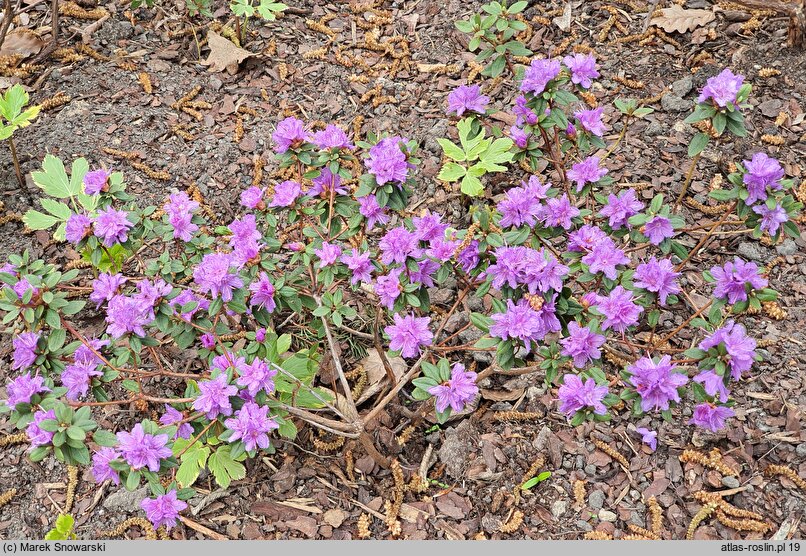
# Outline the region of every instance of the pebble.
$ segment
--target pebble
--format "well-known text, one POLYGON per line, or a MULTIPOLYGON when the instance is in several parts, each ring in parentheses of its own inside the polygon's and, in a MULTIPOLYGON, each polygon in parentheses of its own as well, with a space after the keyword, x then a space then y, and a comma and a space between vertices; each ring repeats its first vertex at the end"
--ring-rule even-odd
POLYGON ((662 135, 664 131, 664 126, 660 122, 656 121, 651 121, 645 130, 644 134, 651 137, 662 135))
POLYGON ((590 493, 588 500, 588 503, 591 508, 596 510, 601 509, 604 503, 605 499, 605 495, 603 491, 599 490, 595 490, 590 493))
POLYGON ((607 510, 603 509, 598 512, 598 516, 601 521, 608 522, 616 522, 617 516, 614 512, 607 510))
POLYGON ((588 531, 592 531, 593 529, 592 525, 586 521, 581 519, 576 522, 576 526, 583 531, 588 532, 588 531))
POLYGON ((664 96, 661 100, 661 104, 664 111, 671 112, 683 112, 692 109, 693 105, 691 101, 686 100, 679 96, 672 93, 664 96))
POLYGON ((775 248, 778 254, 784 256, 791 256, 797 253, 798 248, 794 240, 790 238, 787 238, 779 245, 775 248))
POLYGON ((671 89, 674 95, 682 98, 692 90, 693 86, 693 80, 691 76, 687 76, 678 80, 671 84, 671 89))
POLYGON ((764 249, 756 243, 752 242, 743 242, 739 244, 737 251, 741 257, 755 261, 764 261, 767 257, 766 250, 764 249))
POLYGON ((806 456, 806 443, 800 443, 796 448, 796 454, 800 456, 806 456))
POLYGON ((592 464, 589 464, 584 467, 585 474, 593 477, 596 473, 596 466, 592 464))
POLYGON ((103 503, 103 507, 113 512, 120 513, 135 513, 141 511, 140 502, 148 496, 149 487, 142 487, 133 491, 129 491, 123 488, 112 494, 105 499, 103 503))
POLYGON ((722 477, 721 484, 727 488, 739 488, 740 484, 739 480, 735 477, 730 476, 722 477))
POLYGON ((568 502, 563 500, 559 500, 554 502, 552 506, 551 512, 555 519, 559 519, 563 515, 566 513, 568 502))

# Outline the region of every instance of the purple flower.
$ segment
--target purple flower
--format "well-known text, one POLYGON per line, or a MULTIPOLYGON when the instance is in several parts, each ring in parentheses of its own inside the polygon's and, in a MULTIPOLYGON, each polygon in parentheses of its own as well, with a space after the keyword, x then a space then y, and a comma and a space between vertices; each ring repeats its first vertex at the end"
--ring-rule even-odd
POLYGON ((540 200, 535 194, 535 190, 525 185, 513 188, 507 191, 504 198, 497 204, 497 209, 501 214, 500 226, 505 228, 510 227, 519 227, 525 224, 531 227, 535 225, 542 208, 540 200))
POLYGON ((448 103, 447 114, 454 113, 460 117, 467 111, 484 114, 490 101, 489 97, 481 94, 480 85, 461 85, 450 92, 447 99, 448 103))
POLYGON ((96 353, 109 344, 109 340, 90 339, 88 342, 89 346, 83 344, 77 347, 73 355, 74 363, 91 363, 97 366, 103 363, 103 360, 96 353))
POLYGON ((209 380, 197 382, 201 394, 193 402, 192 406, 194 410, 205 412, 208 419, 215 419, 219 414, 228 415, 232 415, 232 408, 229 398, 236 395, 238 390, 236 386, 227 384, 227 375, 222 373, 215 378, 209 380))
POLYGON ((87 395, 91 380, 93 376, 102 376, 104 372, 98 371, 96 362, 84 362, 82 363, 74 363, 66 366, 60 376, 62 384, 68 389, 65 396, 68 400, 75 401, 80 397, 87 395))
POLYGON ((639 427, 634 431, 640 435, 641 435, 643 443, 650 447, 653 452, 657 449, 657 431, 652 431, 643 427, 639 427))
POLYGON ((287 117, 279 122, 276 129, 272 135, 272 140, 275 144, 276 154, 281 154, 286 152, 291 148, 296 148, 307 139, 307 134, 304 128, 304 123, 299 119, 292 117, 287 117))
POLYGON ((475 382, 477 375, 475 372, 466 372, 464 365, 457 363, 452 366, 451 377, 448 381, 428 389, 428 392, 436 398, 435 404, 437 412, 442 413, 446 411, 449 407, 454 411, 458 412, 463 410, 465 406, 477 396, 479 390, 475 382))
POLYGON ((385 224, 389 221, 389 217, 386 208, 379 205, 375 195, 367 195, 358 199, 359 205, 359 211, 361 215, 368 219, 366 226, 368 231, 372 230, 376 223, 385 224))
POLYGON ((636 279, 635 286, 657 294, 661 305, 665 305, 668 295, 677 295, 681 291, 676 278, 681 274, 674 271, 674 267, 669 259, 663 259, 659 260, 653 257, 646 263, 639 264, 634 273, 634 278, 636 279))
POLYGON ((89 297, 90 300, 96 303, 96 309, 105 301, 108 301, 117 295, 121 287, 127 280, 122 274, 116 274, 112 275, 107 273, 101 273, 92 283, 93 290, 89 297))
POLYGON ((630 217, 638 213, 644 206, 642 202, 636 199, 634 190, 628 189, 620 195, 609 194, 607 203, 600 212, 601 215, 609 217, 609 226, 615 230, 627 225, 630 217))
POLYGON ((135 297, 128 297, 121 295, 116 295, 108 302, 106 320, 108 324, 107 333, 116 339, 127 333, 132 333, 141 337, 147 336, 144 327, 152 322, 155 317, 152 307, 142 300, 135 297))
POLYGON ((128 220, 128 213, 125 211, 119 211, 109 207, 106 211, 99 211, 93 222, 93 229, 94 235, 98 237, 106 247, 111 247, 117 243, 121 243, 126 241, 128 231, 134 224, 128 220))
POLYGON ((267 331, 266 328, 261 327, 255 331, 255 340, 258 342, 263 342, 265 339, 267 331))
POLYGON ((710 396, 715 397, 719 397, 720 402, 724 403, 728 401, 730 392, 725 385, 723 377, 719 376, 712 370, 707 370, 701 372, 693 378, 694 381, 702 384, 706 393, 710 396))
POLYGON ((640 313, 643 312, 643 308, 633 302, 633 294, 619 285, 614 288, 608 297, 598 296, 597 300, 596 307, 605 318, 602 326, 602 330, 606 330, 611 328, 620 333, 624 333, 630 326, 637 324, 640 313))
POLYGON ((381 261, 383 264, 388 265, 394 262, 399 263, 405 263, 407 257, 419 257, 422 252, 419 248, 419 237, 417 233, 409 231, 401 226, 388 231, 380 241, 379 246, 382 252, 381 261))
POLYGON ((168 201, 163 207, 168 217, 169 222, 174 229, 174 238, 187 242, 191 241, 194 233, 198 230, 198 226, 192 222, 193 214, 200 206, 198 202, 193 200, 184 192, 179 192, 170 196, 168 201))
POLYGON ((672 364, 670 355, 665 355, 657 363, 647 357, 642 357, 626 369, 632 375, 630 381, 636 388, 636 390, 641 397, 641 406, 644 413, 653 409, 668 410, 671 401, 680 402, 680 398, 677 388, 684 385, 688 382, 688 378, 683 374, 675 372, 677 368, 672 364))
POLYGON ((742 301, 747 301, 749 292, 768 287, 768 281, 760 275, 758 266, 752 262, 746 262, 736 256, 733 262, 727 261, 722 267, 714 266, 709 270, 715 281, 714 297, 721 299, 727 298, 728 302, 732 304, 742 301))
POLYGON ((220 297, 223 301, 228 302, 232 300, 234 289, 243 287, 243 282, 237 273, 231 273, 230 269, 234 262, 230 254, 220 253, 211 253, 204 256, 200 264, 194 269, 193 276, 195 282, 203 293, 209 293, 214 297, 220 297))
POLYGON ((50 420, 56 420, 55 410, 51 409, 52 410, 45 411, 41 410, 34 413, 34 420, 26 427, 26 434, 28 437, 32 447, 44 446, 50 444, 53 438, 55 433, 53 432, 46 431, 40 428, 41 421, 50 420))
POLYGON ((168 404, 165 404, 165 413, 160 417, 159 422, 163 425, 168 426, 179 423, 174 439, 182 438, 183 439, 189 439, 193 433, 193 427, 188 423, 181 423, 185 418, 183 414, 168 404))
POLYGON ((87 195, 95 195, 108 189, 108 180, 112 173, 104 169, 91 171, 86 173, 83 179, 84 191, 87 195))
POLYGON ((192 302, 197 303, 196 307, 185 313, 181 313, 180 316, 184 321, 190 321, 196 312, 200 310, 207 310, 209 307, 209 301, 201 297, 199 297, 189 290, 183 290, 181 293, 170 301, 169 305, 178 313, 185 304, 192 302))
POLYGON ((610 238, 606 238, 596 244, 591 252, 583 257, 581 261, 589 267, 589 271, 593 274, 601 272, 610 280, 617 280, 618 274, 617 265, 623 265, 627 264, 631 261, 622 250, 616 247, 615 243, 610 238))
POLYGON ((251 293, 250 300, 250 305, 256 305, 260 308, 265 308, 270 314, 276 308, 276 304, 274 300, 275 288, 271 282, 269 276, 263 271, 256 281, 252 282, 249 287, 251 293))
POLYGON ((608 169, 599 167, 600 161, 599 157, 591 156, 580 162, 573 165, 572 169, 567 172, 567 177, 576 183, 576 188, 577 192, 582 191, 586 184, 597 182, 608 173, 608 169))
POLYGON ((240 201, 241 205, 249 209, 253 209, 260 208, 261 203, 264 203, 263 198, 264 190, 256 186, 252 186, 243 191, 240 196, 240 201))
POLYGON ((722 406, 717 406, 707 403, 702 403, 695 407, 692 418, 689 423, 709 430, 713 432, 716 432, 725 427, 725 420, 735 415, 735 412, 730 408, 722 406))
POLYGON ((418 318, 411 314, 402 317, 399 313, 393 315, 394 323, 395 324, 385 327, 384 331, 390 337, 390 349, 394 351, 400 351, 402 356, 408 358, 419 355, 421 351, 420 347, 431 345, 433 335, 429 329, 429 325, 431 321, 430 317, 426 317, 418 318))
POLYGON ((727 361, 733 379, 737 381, 741 378, 742 373, 750 369, 755 359, 755 351, 756 343, 754 339, 747 336, 745 326, 737 324, 732 320, 728 320, 723 327, 715 331, 698 345, 700 349, 707 351, 723 343, 727 355, 727 359, 724 355, 719 358, 727 361))
POLYGON ((37 358, 36 350, 38 341, 40 337, 39 333, 35 332, 25 332, 17 335, 12 339, 12 345, 14 350, 13 357, 12 369, 19 370, 23 370, 33 365, 37 358))
POLYGON ((319 176, 312 179, 312 187, 307 191, 306 195, 313 197, 319 196, 323 198, 329 198, 331 193, 343 195, 347 195, 347 190, 341 186, 341 178, 338 174, 334 174, 326 167, 320 171, 319 176))
POLYGON ((609 239, 606 233, 596 226, 586 224, 577 230, 569 234, 568 245, 568 251, 577 252, 587 253, 592 251, 596 245, 609 239))
POLYGON ((515 339, 523 341, 526 348, 530 349, 530 342, 541 340, 546 334, 545 326, 537 311, 532 308, 526 299, 520 299, 516 305, 511 299, 507 299, 507 310, 503 313, 496 313, 491 315, 493 323, 490 327, 490 335, 504 340, 515 339))
POLYGON ((492 286, 498 290, 505 284, 512 288, 516 288, 521 282, 528 248, 520 246, 518 247, 509 247, 503 246, 496 248, 494 253, 496 262, 488 267, 487 274, 492 277, 492 286))
POLYGON ((753 211, 761 216, 760 229, 766 232, 772 236, 775 236, 779 229, 780 225, 788 221, 789 220, 787 212, 780 204, 776 203, 775 207, 771 209, 765 204, 758 205, 753 207, 753 211))
POLYGON ((162 495, 160 495, 153 499, 147 498, 141 501, 140 506, 145 511, 148 518, 156 529, 163 525, 168 529, 176 526, 179 513, 188 507, 187 503, 177 499, 177 491, 173 489, 162 495))
POLYGON ((282 182, 275 187, 273 199, 268 206, 271 207, 290 207, 301 194, 301 185, 295 181, 287 180, 282 182))
POLYGON ((719 107, 725 108, 728 103, 736 104, 737 100, 737 95, 743 83, 744 77, 740 75, 735 75, 728 69, 724 69, 721 73, 708 79, 698 98, 698 102, 702 103, 710 99, 719 107))
POLYGON ((157 472, 160 468, 160 460, 172 456, 172 449, 166 446, 169 439, 167 434, 152 435, 145 432, 141 424, 137 423, 130 433, 123 431, 116 433, 119 445, 119 450, 124 460, 135 470, 147 467, 150 471, 157 472))
POLYGON ((92 220, 84 214, 72 213, 67 221, 65 229, 65 239, 73 244, 77 244, 91 233, 92 229, 92 220))
POLYGON ((6 390, 8 398, 5 404, 12 409, 18 404, 23 403, 30 403, 33 396, 39 393, 52 391, 48 387, 44 385, 44 378, 41 376, 31 376, 30 372, 19 376, 7 384, 6 390))
POLYGON ((457 255, 456 259, 465 273, 469 273, 476 268, 479 262, 479 240, 471 240, 470 244, 466 247, 457 255))
POLYGON ((210 367, 211 371, 218 370, 223 373, 232 368, 236 374, 241 372, 241 369, 245 367, 246 361, 244 357, 235 354, 228 351, 223 354, 215 356, 212 361, 210 367))
POLYGON ((408 269, 407 274, 409 279, 409 283, 414 284, 421 284, 426 287, 434 287, 434 282, 432 276, 440 267, 439 263, 427 259, 425 260, 415 262, 416 270, 408 269))
POLYGON ((596 60, 593 55, 587 54, 576 53, 563 57, 563 63, 570 69, 572 83, 580 86, 586 89, 590 87, 592 83, 592 79, 598 78, 600 75, 596 68, 596 60))
POLYGON ((110 462, 119 458, 120 454, 114 449, 110 447, 102 447, 93 454, 91 471, 96 482, 101 483, 108 479, 116 485, 120 485, 120 478, 117 470, 111 467, 110 462))
POLYGON ((666 239, 674 236, 674 229, 671 222, 668 218, 662 216, 656 215, 646 222, 642 230, 642 232, 649 240, 651 244, 658 245, 666 239))
POLYGON ((562 289, 563 282, 563 278, 568 272, 568 267, 560 264, 552 254, 541 248, 541 250, 527 249, 526 255, 522 269, 522 276, 521 280, 527 287, 529 293, 534 294, 538 292, 545 293, 551 290, 558 291, 562 289))
POLYGON ((353 248, 350 254, 342 254, 340 261, 344 264, 352 271, 351 284, 355 285, 362 281, 365 282, 371 282, 372 278, 372 272, 374 268, 370 260, 370 252, 361 253, 358 249, 353 248))
POLYGON ((256 219, 254 214, 247 214, 241 219, 234 220, 228 227, 231 233, 229 244, 232 249, 231 255, 235 264, 244 264, 251 259, 255 258, 259 253, 260 249, 263 245, 260 241, 262 234, 257 229, 256 219))
POLYGON ((234 442, 241 439, 247 451, 252 451, 259 447, 265 450, 269 445, 268 433, 272 430, 279 428, 278 424, 267 415, 269 408, 265 406, 260 406, 248 400, 236 414, 234 418, 226 419, 225 426, 234 432, 229 438, 229 442, 234 442))
POLYGON ((402 290, 399 278, 403 271, 400 267, 389 271, 388 275, 378 276, 374 289, 375 293, 379 296, 381 305, 390 310, 393 308, 395 300, 400 296, 402 290))
POLYGON ((521 149, 525 149, 527 147, 530 134, 526 132, 522 129, 514 125, 510 129, 510 137, 516 146, 521 149))
POLYGON ((578 120, 583 129, 592 134, 599 137, 603 136, 606 130, 602 120, 603 106, 595 109, 579 111, 574 113, 574 115, 578 120))
POLYGON ((459 242, 454 240, 435 239, 430 242, 429 248, 426 252, 426 254, 434 259, 442 262, 446 262, 450 260, 459 244, 459 242))
POLYGON ((406 181, 409 167, 406 155, 400 148, 400 142, 405 143, 405 139, 397 136, 391 136, 381 140, 369 150, 370 156, 366 163, 369 173, 375 176, 376 181, 378 185, 383 185, 389 182, 401 183, 406 181))
POLYGON ((354 148, 345 132, 337 126, 330 124, 323 130, 316 132, 313 137, 312 141, 318 148, 323 150, 332 149, 350 149, 354 148))
POLYGON ((544 92, 549 82, 553 79, 558 76, 561 70, 561 63, 557 60, 547 59, 532 60, 530 67, 526 69, 520 88, 521 92, 530 92, 537 96, 544 92))
POLYGON ((314 252, 320 259, 320 264, 319 268, 324 268, 336 262, 342 253, 341 247, 335 244, 327 242, 323 242, 320 249, 315 249, 314 252))
POLYGON ((586 379, 584 383, 577 375, 568 373, 563 376, 563 385, 559 388, 558 395, 560 402, 560 411, 570 418, 577 412, 582 409, 588 407, 592 408, 595 414, 604 415, 607 413, 607 409, 602 402, 603 398, 608 394, 609 390, 607 386, 597 386, 595 381, 591 378, 586 379))
POLYGON ((216 344, 215 336, 209 333, 204 333, 199 338, 200 342, 203 348, 208 350, 212 350, 216 344))
POLYGON ((599 349, 606 341, 604 336, 597 334, 588 328, 579 326, 575 321, 571 321, 568 325, 569 336, 559 341, 563 346, 562 355, 572 357, 574 366, 578 368, 583 368, 591 361, 598 360, 601 356, 601 352, 599 349))
POLYGON ((435 240, 443 240, 445 236, 445 232, 449 225, 442 223, 440 214, 434 214, 427 210, 420 216, 412 219, 414 229, 420 241, 429 242, 435 240))
POLYGON ((576 206, 572 205, 567 195, 563 194, 560 198, 549 198, 540 216, 544 224, 548 227, 561 227, 568 231, 572 226, 572 219, 580 214, 579 210, 576 206))
POLYGON ((516 117, 516 125, 520 126, 524 124, 533 125, 537 123, 538 117, 527 105, 528 99, 522 94, 516 98, 515 105, 513 108, 513 113, 516 117))
POLYGON ((762 152, 759 152, 754 154, 751 160, 743 160, 747 172, 743 176, 743 182, 748 192, 748 196, 744 203, 751 205, 758 201, 765 201, 767 198, 767 187, 773 190, 779 190, 783 187, 780 182, 784 175, 784 170, 778 161, 762 152))
POLYGON ((240 369, 240 375, 236 381, 239 386, 245 387, 251 396, 255 396, 258 392, 262 390, 269 394, 273 393, 275 389, 275 385, 273 379, 278 371, 271 367, 263 360, 256 358, 252 363, 243 365, 240 369))

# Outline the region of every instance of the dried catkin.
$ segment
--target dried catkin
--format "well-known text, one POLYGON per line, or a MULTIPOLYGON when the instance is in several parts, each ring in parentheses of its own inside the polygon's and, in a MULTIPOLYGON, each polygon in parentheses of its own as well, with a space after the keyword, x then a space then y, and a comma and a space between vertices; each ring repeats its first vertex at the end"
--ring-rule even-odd
POLYGON ((624 468, 629 468, 629 463, 627 459, 621 454, 604 442, 594 438, 595 439, 591 439, 594 445, 599 449, 621 464, 624 468))
POLYGON ((504 533, 514 533, 522 525, 523 521, 524 514, 520 510, 516 510, 509 520, 505 523, 502 524, 499 528, 499 532, 504 533))
POLYGON ((785 477, 794 483, 801 489, 806 490, 806 480, 802 479, 795 471, 788 467, 782 465, 770 464, 764 471, 765 475, 771 476, 780 475, 785 477))
POLYGON ((28 440, 28 435, 24 432, 13 434, 3 436, 0 440, 0 447, 4 447, 19 444, 26 443, 28 440))
POLYGON ((357 531, 359 539, 368 539, 371 535, 369 528, 371 521, 370 515, 366 513, 362 513, 357 522, 357 531))
POLYGON ((684 450, 682 454, 679 456, 679 460, 684 463, 698 463, 702 465, 713 469, 726 476, 738 476, 738 473, 723 462, 721 453, 715 447, 707 456, 700 452, 690 449, 684 450))
POLYGON ((662 528, 662 510, 656 498, 653 495, 647 502, 648 509, 651 517, 651 530, 655 535, 660 535, 662 528))
POLYGON ((131 526, 137 526, 143 529, 147 540, 157 540, 157 535, 152 525, 145 518, 135 517, 126 520, 113 529, 108 531, 102 531, 98 533, 99 537, 113 537, 122 536, 131 526))
POLYGON ((714 513, 717 507, 717 504, 713 502, 708 502, 695 514, 689 526, 686 537, 687 540, 692 540, 695 532, 700 523, 714 513))
POLYGON ((583 537, 586 540, 613 540, 613 536, 606 532, 602 531, 587 531, 583 537))
POLYGON ((17 493, 16 487, 11 489, 4 492, 0 496, 0 507, 2 507, 9 503, 17 493))
POLYGON ((75 494, 78 481, 78 468, 71 465, 67 467, 67 475, 68 475, 64 513, 70 513, 75 499, 75 494))

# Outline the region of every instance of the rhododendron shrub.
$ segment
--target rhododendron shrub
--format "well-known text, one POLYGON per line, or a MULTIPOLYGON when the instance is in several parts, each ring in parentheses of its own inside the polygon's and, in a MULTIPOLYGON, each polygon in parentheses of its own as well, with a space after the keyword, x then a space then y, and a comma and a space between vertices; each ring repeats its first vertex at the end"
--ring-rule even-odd
MULTIPOLYGON (((79 255, 73 271, 15 254, 1 270, 0 310, 13 347, 5 413, 30 437, 32 460, 53 456, 69 464, 90 466, 96 479, 135 488, 145 481, 154 495, 142 507, 155 526, 173 526, 203 469, 222 487, 245 476, 244 459, 275 450, 278 438, 294 438, 301 422, 361 441, 372 457, 384 461, 364 427, 403 389, 419 406, 413 420, 432 413, 440 424, 474 405, 481 380, 503 370, 540 372, 557 399, 557 408, 574 426, 588 419, 607 420, 617 413, 671 417, 681 404, 690 409, 692 424, 716 431, 733 415, 731 391, 759 358, 752 335, 740 322, 742 314, 776 298, 761 267, 737 258, 697 270, 698 251, 729 214, 703 234, 690 234, 682 211, 662 193, 649 198, 618 182, 607 161, 621 139, 608 146, 602 108, 590 108, 581 100, 599 75, 595 57, 579 54, 560 59, 534 60, 524 71, 512 110, 516 127, 502 131, 485 115, 491 100, 474 87, 461 88, 448 98, 447 112, 457 115, 460 145, 444 139, 449 178, 477 196, 467 213, 455 221, 415 197, 418 144, 400 135, 351 137, 335 124, 315 129, 292 116, 279 122, 273 135, 280 178, 244 190, 234 219, 218 221, 196 192, 170 191, 161 205, 142 208, 125 192, 124 175, 75 160, 68 175, 61 161, 50 156, 32 178, 43 189, 43 212, 30 215, 29 226, 54 230, 79 255), (386 392, 360 411, 347 376, 355 376, 341 346, 356 343, 376 352, 387 374, 386 392), (97 426, 98 407, 118 405, 149 416, 112 431, 97 426), (711 301, 696 306, 681 280, 682 270, 702 272, 711 301), (389 360, 400 357, 408 364, 402 377, 395 375, 389 360), (662 308, 684 315, 680 325, 661 319, 662 308), (505 178, 503 187, 484 182, 489 171, 505 178), (438 289, 450 289, 447 301, 432 302, 438 289), (696 340, 677 341, 683 329, 696 340)), ((755 236, 799 233, 793 221, 799 210, 780 164, 762 152, 739 165, 729 181, 735 188, 711 192, 720 201, 730 199, 755 236)), ((697 110, 717 127, 736 132, 748 89, 732 74, 722 74, 704 87, 697 110)), ((626 125, 652 111, 629 100, 615 103, 626 125)), ((642 427, 640 435, 654 450, 658 433, 642 427)))

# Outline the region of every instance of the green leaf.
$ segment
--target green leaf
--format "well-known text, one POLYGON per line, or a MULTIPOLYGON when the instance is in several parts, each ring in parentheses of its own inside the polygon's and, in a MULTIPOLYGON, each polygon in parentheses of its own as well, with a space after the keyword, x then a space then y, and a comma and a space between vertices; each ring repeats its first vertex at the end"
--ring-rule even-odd
POLYGON ((255 12, 254 8, 248 0, 235 0, 229 4, 232 11, 236 16, 241 17, 249 17, 253 16, 255 12))
POLYGON ((209 447, 200 445, 198 441, 186 452, 181 457, 181 462, 177 472, 176 479, 180 486, 184 487, 188 487, 195 483, 201 471, 206 464, 211 451, 209 447))
POLYGON ((26 226, 32 230, 45 230, 50 228, 61 221, 59 218, 31 209, 29 209, 23 217, 23 221, 26 226))
POLYGON ((693 113, 688 116, 684 121, 684 122, 689 124, 708 119, 716 114, 716 110, 713 106, 704 104, 698 104, 693 113))
POLYGON ((481 182, 477 177, 470 175, 465 175, 461 183, 461 192, 469 196, 478 196, 482 194, 484 190, 484 188, 481 182))
POLYGON ((550 471, 545 471, 530 479, 524 483, 521 487, 522 490, 528 490, 532 488, 536 485, 552 476, 550 471))
POLYGON ((99 429, 93 432, 92 437, 93 441, 97 444, 102 447, 112 447, 117 445, 117 440, 116 435, 108 431, 99 429))
POLYGON ((36 185, 42 189, 47 195, 58 198, 69 198, 77 193, 72 191, 71 184, 66 172, 63 162, 58 158, 50 154, 47 154, 42 164, 43 171, 32 172, 31 176, 36 185))
POLYGON ((514 142, 508 138, 500 138, 495 140, 489 148, 480 155, 481 160, 480 165, 486 170, 492 172, 501 172, 506 171, 506 167, 500 165, 500 163, 510 162, 514 155, 510 150, 514 142))
POLYGON ((466 169, 462 166, 453 162, 448 162, 443 167, 437 177, 437 179, 448 182, 454 182, 466 175, 466 169))
POLYGON ((276 20, 276 14, 285 10, 288 6, 282 3, 269 0, 261 0, 257 8, 258 15, 265 20, 272 21, 276 20))
POLYGON ((230 452, 230 446, 226 445, 218 448, 214 453, 209 456, 207 464, 208 468, 215 478, 217 484, 224 489, 228 488, 232 480, 240 480, 244 478, 246 473, 245 467, 240 463, 232 459, 230 452))
POLYGON ((693 157, 697 155, 702 152, 705 148, 709 141, 709 136, 704 133, 697 133, 692 139, 689 145, 688 152, 688 157, 693 157))
POLYGON ((437 138, 437 142, 439 143, 443 150, 446 156, 447 156, 453 160, 461 162, 466 160, 466 156, 464 150, 459 147, 449 140, 444 138, 437 138))

